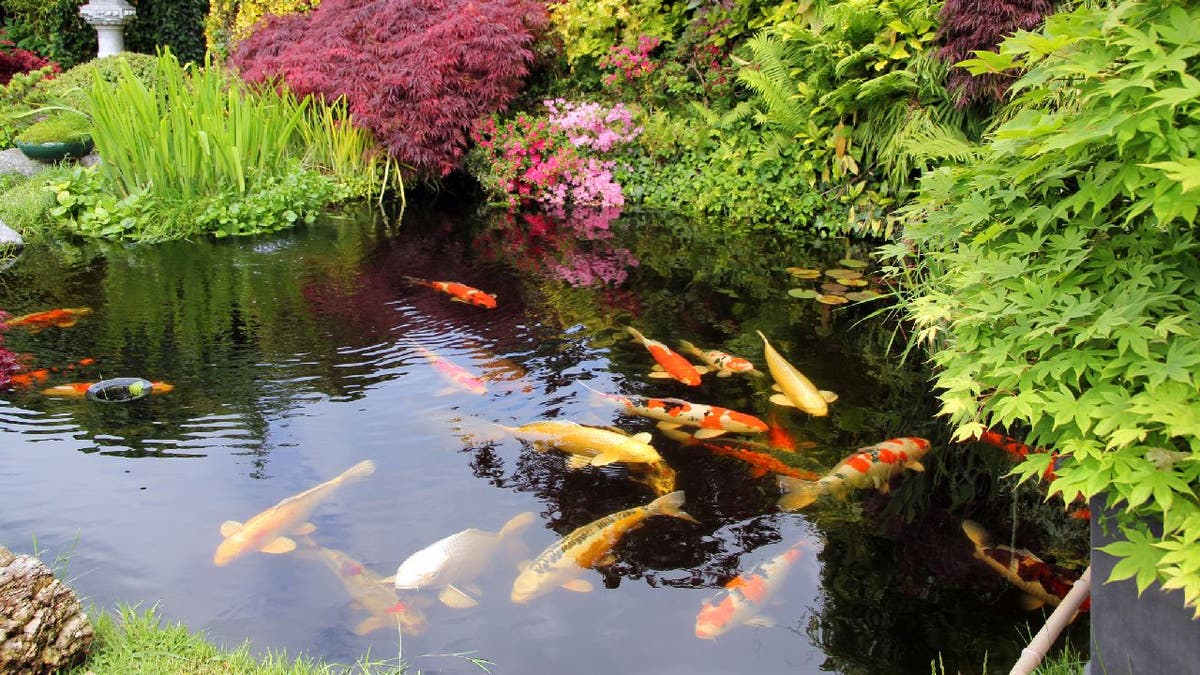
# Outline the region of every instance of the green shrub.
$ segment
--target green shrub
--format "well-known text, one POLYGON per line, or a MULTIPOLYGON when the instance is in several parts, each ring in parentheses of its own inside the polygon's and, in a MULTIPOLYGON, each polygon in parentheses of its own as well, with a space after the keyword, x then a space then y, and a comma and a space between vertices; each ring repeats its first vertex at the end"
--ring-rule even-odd
POLYGON ((136 14, 125 28, 125 47, 133 52, 154 53, 161 47, 167 47, 183 62, 202 63, 205 56, 204 23, 209 4, 208 0, 129 0, 136 10, 136 14))
POLYGON ((15 74, 8 84, 0 88, 0 148, 11 147, 15 136, 21 131, 36 122, 37 118, 29 113, 48 103, 48 99, 40 92, 39 85, 51 71, 48 67, 36 71, 15 74))
POLYGON ((36 93, 41 100, 52 101, 71 108, 87 110, 87 92, 93 85, 97 77, 115 88, 123 68, 128 66, 130 74, 149 88, 154 88, 157 70, 157 58, 151 55, 128 52, 95 59, 80 64, 48 80, 43 80, 38 83, 36 93))
POLYGON ((47 223, 53 222, 49 211, 55 206, 54 193, 48 187, 53 181, 69 174, 70 170, 64 167, 52 167, 33 177, 12 174, 5 177, 3 192, 0 192, 0 219, 23 236, 28 245, 37 236, 45 233, 47 223))
POLYGON ((97 32, 78 15, 78 7, 83 3, 79 0, 0 0, 0 8, 3 12, 7 37, 17 44, 57 63, 64 69, 92 58, 98 51, 97 32))
POLYGON ((29 126, 17 136, 16 140, 25 143, 72 142, 85 140, 91 136, 91 126, 90 121, 86 116, 71 112, 58 112, 29 126))

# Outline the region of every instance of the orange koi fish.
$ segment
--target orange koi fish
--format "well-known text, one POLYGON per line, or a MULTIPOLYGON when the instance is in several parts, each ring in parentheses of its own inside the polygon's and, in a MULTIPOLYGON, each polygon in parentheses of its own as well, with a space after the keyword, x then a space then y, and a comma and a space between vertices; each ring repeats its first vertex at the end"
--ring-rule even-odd
POLYGON ((890 488, 890 480, 905 470, 925 471, 919 460, 929 451, 931 445, 927 439, 912 437, 891 439, 872 446, 861 448, 845 458, 827 474, 815 482, 783 476, 778 478, 779 487, 784 493, 777 503, 782 510, 797 510, 810 504, 823 495, 831 494, 842 496, 852 489, 874 487, 886 495, 890 488))
POLYGON ((630 412, 646 417, 659 420, 669 425, 699 427, 694 436, 699 439, 716 437, 728 432, 739 433, 761 433, 767 431, 767 425, 754 416, 718 406, 695 404, 676 398, 652 398, 630 397, 606 394, 589 387, 595 393, 620 403, 630 412))
MULTIPOLYGON (((962 526, 964 531, 975 546, 974 556, 985 563, 1010 583, 1025 593, 1022 606, 1029 610, 1036 609, 1044 605, 1058 606, 1079 577, 1079 573, 1073 573, 1045 562, 1026 549, 1016 549, 1002 545, 991 545, 987 531, 976 521, 964 520, 962 526)), ((1079 611, 1088 611, 1090 607, 1090 597, 1084 601, 1079 611)))
MULTIPOLYGON (((1032 448, 1026 444, 1011 437, 986 429, 973 438, 978 441, 1004 450, 1014 461, 1022 461, 1032 452, 1047 452, 1044 448, 1032 448)), ((1059 456, 1056 452, 1053 456, 1053 460, 1042 475, 1043 480, 1051 482, 1056 479, 1055 466, 1059 456)))
POLYGON ((753 625, 768 626, 774 624, 760 614, 764 605, 782 586, 794 562, 799 559, 806 542, 801 541, 779 554, 761 563, 749 572, 740 574, 725 585, 725 589, 710 599, 705 600, 696 618, 695 635, 702 639, 713 639, 731 629, 741 625, 753 625))
POLYGON ((703 350, 686 340, 681 340, 680 345, 683 350, 698 357, 708 366, 716 372, 717 377, 727 377, 737 373, 751 373, 761 376, 761 372, 755 369, 754 365, 746 359, 732 355, 722 351, 714 349, 703 350))
MULTIPOLYGON (((768 437, 768 444, 774 449, 793 453, 800 449, 801 446, 778 422, 774 408, 769 412, 768 427, 767 431, 768 437)), ((803 445, 807 448, 815 447, 816 444, 810 441, 806 441, 803 445)))
POLYGON ((749 465, 751 477, 759 478, 768 474, 788 476, 793 478, 816 481, 821 476, 813 472, 792 467, 782 462, 767 452, 762 452, 726 443, 719 444, 699 441, 689 434, 675 429, 664 428, 662 433, 686 446, 700 446, 722 456, 732 457, 749 465))
POLYGON ((484 308, 493 309, 497 307, 497 302, 494 296, 477 289, 458 282, 450 281, 433 281, 410 277, 404 277, 408 282, 436 289, 452 296, 452 301, 468 304, 484 308))
POLYGON ((521 604, 549 592, 558 586, 577 592, 587 592, 593 589, 591 582, 578 578, 582 570, 611 564, 617 561, 612 550, 625 534, 642 526, 648 518, 655 516, 670 516, 696 523, 695 519, 680 508, 685 500, 682 490, 658 498, 646 505, 628 509, 603 517, 575 530, 543 551, 531 564, 524 568, 514 582, 511 594, 512 602, 521 604))
POLYGON ((446 379, 454 385, 436 393, 440 395, 454 391, 455 387, 477 395, 487 394, 487 386, 483 380, 461 366, 443 357, 428 349, 410 341, 411 346, 422 356, 446 379))
POLYGON ((251 518, 243 524, 235 521, 227 521, 221 525, 220 531, 224 539, 216 550, 213 561, 216 566, 224 566, 243 553, 250 550, 279 554, 288 553, 296 548, 296 542, 281 535, 286 532, 302 535, 309 534, 316 529, 311 523, 304 522, 313 508, 333 494, 336 489, 342 485, 368 477, 374 473, 376 464, 371 460, 364 460, 332 479, 282 501, 251 518))
POLYGON ((394 589, 379 576, 342 551, 321 546, 305 535, 305 544, 314 551, 321 562, 334 573, 354 602, 355 607, 371 615, 354 626, 352 630, 356 635, 365 635, 381 628, 394 627, 399 624, 405 634, 419 634, 427 628, 425 616, 418 608, 402 601, 394 589))
POLYGON ((75 325, 79 318, 92 313, 91 308, 59 308, 20 316, 5 322, 8 327, 23 326, 27 327, 33 332, 38 332, 51 326, 66 328, 75 325))
POLYGON ((45 382, 49 377, 50 372, 49 369, 44 368, 16 374, 10 377, 11 386, 15 389, 25 389, 31 387, 35 384, 45 382))
POLYGON ((626 327, 628 332, 645 346, 657 363, 650 377, 659 378, 673 378, 689 386, 696 386, 700 384, 702 372, 708 372, 706 367, 697 367, 659 341, 646 338, 643 334, 633 327, 626 327))
POLYGON ((837 395, 832 392, 817 389, 813 383, 788 362, 772 347, 763 333, 757 331, 764 343, 764 352, 769 371, 776 383, 773 388, 780 392, 770 397, 771 402, 780 405, 796 407, 814 416, 824 416, 828 414, 828 404, 836 400, 837 395))
MULTIPOLYGON (((90 382, 73 382, 54 386, 42 390, 42 394, 46 396, 72 398, 86 398, 89 389, 98 383, 90 382)), ((174 390, 174 386, 166 382, 152 381, 149 394, 163 394, 174 390)))

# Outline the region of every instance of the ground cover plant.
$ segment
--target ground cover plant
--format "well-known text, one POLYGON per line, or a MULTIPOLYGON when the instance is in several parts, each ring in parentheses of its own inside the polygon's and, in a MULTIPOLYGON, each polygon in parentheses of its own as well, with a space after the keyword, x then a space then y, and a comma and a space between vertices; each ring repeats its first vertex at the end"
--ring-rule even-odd
POLYGON ((923 180, 919 199, 905 211, 907 242, 885 248, 904 284, 905 311, 918 327, 917 341, 930 352, 943 410, 962 439, 989 427, 1006 428, 1051 451, 1030 454, 1015 471, 1023 480, 1040 476, 1054 463, 1056 476, 1049 493, 1068 501, 1098 495, 1119 512, 1121 540, 1104 548, 1119 558, 1112 579, 1134 578, 1140 592, 1157 580, 1167 589, 1182 589, 1185 603, 1200 615, 1200 312, 1200 269, 1195 222, 1200 203, 1200 42, 1200 10, 1164 1, 1122 2, 1111 8, 1082 7, 1048 18, 1041 33, 1020 32, 1005 41, 997 54, 981 53, 969 66, 983 73, 1025 72, 1013 85, 1014 100, 972 163, 937 170, 923 180))
POLYGON ((370 130, 379 144, 412 175, 438 180, 458 166, 468 146, 470 126, 480 118, 503 108, 520 91, 533 59, 532 43, 544 23, 545 6, 530 0, 374 0, 368 1, 326 0, 310 13, 271 18, 238 46, 230 61, 249 82, 282 83, 300 96, 311 95, 332 101, 344 97, 355 124, 370 130))

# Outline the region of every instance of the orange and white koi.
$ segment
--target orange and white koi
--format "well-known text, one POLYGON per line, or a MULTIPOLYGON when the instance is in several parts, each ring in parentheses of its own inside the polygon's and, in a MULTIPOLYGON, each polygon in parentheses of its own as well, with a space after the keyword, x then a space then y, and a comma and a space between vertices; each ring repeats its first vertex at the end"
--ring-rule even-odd
POLYGON ((828 404, 836 400, 837 395, 832 392, 817 389, 813 383, 779 354, 770 344, 762 331, 757 331, 764 343, 764 352, 769 371, 776 383, 774 388, 780 392, 770 397, 771 402, 776 404, 795 407, 814 416, 824 416, 828 414, 828 404))
POLYGON ((12 319, 4 323, 9 327, 23 326, 28 328, 35 333, 51 326, 62 328, 70 327, 76 324, 79 318, 92 313, 91 308, 83 307, 81 308, 60 308, 34 313, 26 314, 12 319))
POLYGON ((227 521, 221 525, 220 531, 224 539, 216 550, 213 561, 215 565, 222 566, 244 553, 251 550, 277 554, 288 553, 296 548, 296 543, 281 534, 290 533, 301 535, 309 534, 316 529, 311 523, 304 522, 310 512, 320 503, 330 496, 342 485, 368 477, 374 473, 376 464, 371 460, 364 460, 336 477, 282 501, 254 516, 243 524, 236 521, 227 521))
POLYGON ((854 488, 873 487, 885 494, 890 490, 890 480, 905 470, 925 471, 919 460, 930 450, 929 440, 915 437, 904 437, 891 439, 872 446, 861 448, 845 458, 828 473, 816 481, 810 481, 781 476, 778 480, 780 489, 785 493, 777 503, 782 510, 795 510, 805 507, 824 495, 843 495, 854 488))
POLYGON ((616 561, 612 549, 625 534, 642 526, 648 518, 661 515, 675 517, 695 523, 695 519, 680 508, 684 501, 684 491, 677 491, 658 498, 646 505, 627 509, 598 519, 575 530, 543 551, 531 564, 525 567, 514 581, 510 599, 515 603, 521 604, 549 592, 558 586, 577 592, 589 592, 593 587, 591 583, 578 577, 584 569, 608 565, 616 561))
POLYGON ((431 364, 438 373, 451 383, 453 387, 438 391, 438 395, 452 392, 456 388, 478 395, 487 394, 487 387, 483 379, 473 374, 462 366, 455 363, 420 345, 409 341, 411 347, 431 364))
POLYGON ((490 309, 497 308, 497 302, 495 296, 473 287, 454 281, 433 281, 408 276, 404 279, 411 283, 426 286, 451 295, 454 301, 490 309))
MULTIPOLYGON (((988 533, 978 522, 964 519, 962 528, 975 547, 974 557, 982 561, 1025 594, 1022 604, 1026 609, 1036 609, 1044 605, 1058 606, 1080 576, 1047 563, 1026 549, 1016 549, 1002 545, 991 545, 988 533)), ((1090 610, 1090 597, 1081 606, 1080 611, 1090 610)))
POLYGON ((650 443, 651 434, 643 432, 632 436, 616 430, 582 425, 571 421, 559 420, 543 420, 516 427, 496 425, 523 440, 530 442, 539 452, 551 447, 569 453, 568 468, 576 469, 588 466, 604 466, 616 462, 636 464, 650 464, 663 462, 662 457, 650 443))
POLYGON ((677 398, 645 398, 606 394, 587 387, 596 393, 617 402, 633 413, 669 424, 679 426, 699 427, 694 436, 700 439, 715 437, 728 432, 752 434, 766 432, 767 424, 754 416, 718 406, 691 403, 677 398))
POLYGON ((625 328, 632 336, 643 344, 658 364, 650 374, 652 378, 673 378, 689 386, 696 386, 700 384, 702 372, 707 372, 707 367, 697 367, 661 342, 647 338, 639 331, 632 327, 625 328))
POLYGON ((686 446, 700 446, 716 454, 733 458, 749 465, 751 477, 760 478, 769 474, 787 476, 807 480, 818 480, 821 476, 814 472, 796 468, 786 464, 767 452, 753 450, 728 443, 714 443, 697 441, 691 434, 677 430, 664 428, 662 433, 686 446))
POLYGON ((355 607, 368 613, 368 617, 355 625, 352 630, 356 635, 365 635, 381 628, 395 627, 398 623, 405 634, 418 634, 426 630, 427 624, 424 614, 417 607, 403 601, 391 586, 385 583, 382 578, 342 551, 321 546, 306 536, 305 543, 313 550, 320 561, 333 572, 354 602, 355 607))
POLYGON ((718 377, 726 377, 738 373, 748 373, 762 375, 749 360, 715 349, 702 349, 687 340, 680 340, 680 347, 686 352, 696 356, 714 371, 718 377))
POLYGON ((781 588, 792 566, 801 556, 806 543, 801 541, 779 554, 761 563, 750 571, 739 575, 725 585, 725 589, 712 598, 705 600, 696 618, 695 635, 702 639, 713 639, 735 627, 743 625, 771 625, 771 621, 761 615, 762 608, 781 588))
MULTIPOLYGON (((74 382, 54 386, 41 390, 43 395, 54 397, 77 398, 85 398, 89 389, 96 383, 94 382, 74 382)), ((161 394, 168 393, 174 389, 173 385, 165 382, 153 381, 151 384, 150 394, 161 394)))

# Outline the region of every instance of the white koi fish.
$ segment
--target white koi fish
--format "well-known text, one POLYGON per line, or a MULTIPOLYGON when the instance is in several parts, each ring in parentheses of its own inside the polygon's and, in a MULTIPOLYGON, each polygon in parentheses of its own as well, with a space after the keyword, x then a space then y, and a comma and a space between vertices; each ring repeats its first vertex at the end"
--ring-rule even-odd
POLYGON ((776 383, 775 388, 781 392, 770 397, 771 402, 780 405, 796 407, 814 416, 824 416, 828 414, 828 403, 833 402, 838 397, 833 392, 818 390, 814 384, 781 356, 770 344, 762 331, 757 331, 764 343, 764 352, 769 371, 776 383))
POLYGON ((439 598, 448 607, 462 608, 475 606, 478 602, 471 594, 478 595, 479 591, 471 586, 492 561, 497 550, 504 541, 509 540, 534 521, 534 512, 523 512, 513 517, 497 533, 470 528, 443 538, 412 554, 400 564, 393 581, 395 589, 442 588, 439 598))
POLYGON ((739 373, 747 373, 762 376, 761 372, 755 369, 754 365, 746 359, 715 349, 702 349, 687 340, 680 340, 680 345, 682 350, 698 357, 712 370, 716 372, 717 377, 727 377, 739 373))
POLYGON ((680 518, 694 523, 699 521, 680 509, 684 501, 684 491, 677 491, 658 498, 647 505, 624 510, 601 518, 579 528, 546 549, 528 566, 524 568, 514 582, 510 598, 514 603, 521 604, 549 592, 557 586, 578 592, 592 591, 592 583, 578 577, 583 569, 612 564, 616 560, 611 550, 625 534, 642 526, 647 518, 662 515, 680 518))
POLYGON ((885 494, 889 492, 891 479, 903 473, 905 469, 921 472, 925 469, 919 461, 932 447, 927 439, 913 437, 891 439, 872 446, 861 448, 845 458, 828 473, 816 481, 811 481, 784 476, 778 478, 779 487, 786 494, 777 501, 780 508, 786 510, 795 510, 807 506, 823 495, 831 494, 841 496, 853 489, 873 487, 885 494))
POLYGON ((254 550, 277 554, 288 553, 296 548, 295 541, 280 535, 284 533, 304 535, 316 530, 311 523, 304 522, 313 508, 333 494, 336 489, 344 484, 370 476, 376 470, 373 460, 364 460, 332 479, 282 501, 251 518, 243 524, 236 521, 227 521, 222 524, 220 531, 224 539, 216 550, 213 561, 216 566, 223 566, 246 551, 254 550))
POLYGON ((768 428, 766 423, 751 415, 718 406, 691 403, 677 398, 648 398, 623 396, 607 394, 588 387, 596 393, 620 404, 632 413, 664 422, 670 425, 700 427, 693 435, 698 439, 711 438, 728 432, 753 434, 766 432, 768 428))

